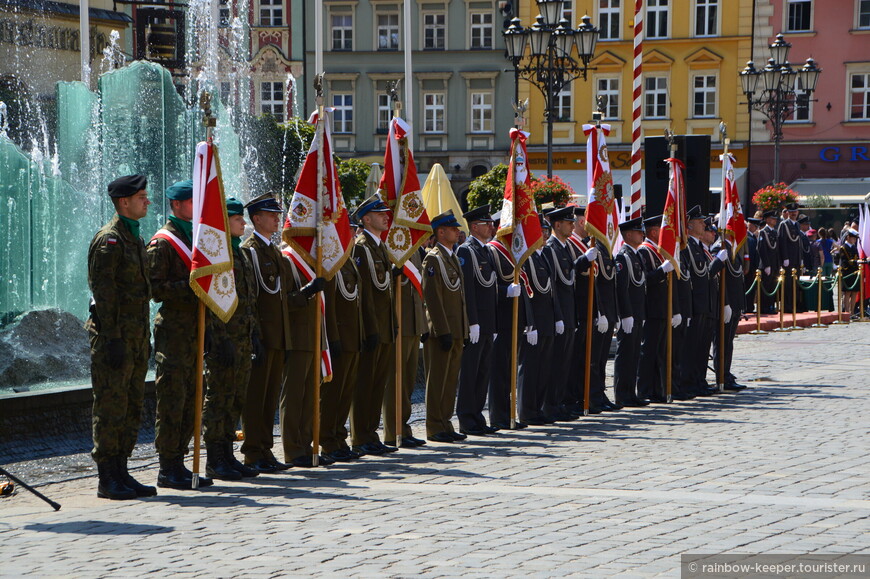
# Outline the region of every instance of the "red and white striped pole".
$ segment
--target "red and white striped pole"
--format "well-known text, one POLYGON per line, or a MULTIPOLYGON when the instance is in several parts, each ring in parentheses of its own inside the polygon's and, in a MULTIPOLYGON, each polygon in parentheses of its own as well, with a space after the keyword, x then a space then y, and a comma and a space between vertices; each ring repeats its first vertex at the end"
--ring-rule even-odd
POLYGON ((635 0, 633 67, 633 100, 632 133, 631 174, 630 217, 633 219, 642 216, 643 204, 641 189, 641 150, 642 76, 643 37, 643 0, 635 0))

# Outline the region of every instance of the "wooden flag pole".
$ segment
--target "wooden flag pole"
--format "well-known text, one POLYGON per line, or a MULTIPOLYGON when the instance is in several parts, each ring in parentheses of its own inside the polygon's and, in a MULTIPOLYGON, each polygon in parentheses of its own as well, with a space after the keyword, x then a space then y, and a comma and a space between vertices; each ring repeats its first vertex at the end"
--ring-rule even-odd
POLYGON ((673 305, 672 301, 673 295, 673 271, 667 272, 667 315, 666 322, 667 326, 666 349, 666 403, 672 403, 672 375, 673 343, 673 326, 672 322, 673 314, 673 305))
MULTIPOLYGON (((317 201, 315 205, 316 240, 315 279, 321 277, 323 268, 322 233, 322 222, 323 212, 322 205, 324 193, 323 172, 323 165, 325 160, 323 154, 324 109, 323 102, 323 72, 315 76, 314 83, 318 116, 315 138, 318 139, 317 148, 317 174, 318 178, 317 193, 317 201)), ((312 466, 319 467, 320 429, 321 418, 320 411, 321 385, 322 372, 321 368, 322 348, 322 333, 321 292, 315 292, 314 348, 313 371, 314 378, 313 389, 312 448, 312 466)))
POLYGON ((593 315, 594 287, 594 282, 597 271, 597 264, 590 264, 588 280, 586 340, 585 348, 586 362, 584 372, 583 411, 584 416, 588 416, 590 405, 591 381, 591 357, 592 335, 593 315))
MULTIPOLYGON (((512 310, 512 327, 511 350, 511 372, 510 376, 511 380, 510 397, 510 415, 511 429, 515 429, 517 420, 517 384, 518 362, 517 350, 518 348, 518 333, 519 297, 513 299, 512 310)), ((514 271, 513 284, 519 284, 520 278, 520 271, 518 266, 514 266, 514 271)))
MULTIPOLYGON (((724 393, 724 369, 725 347, 725 298, 727 273, 728 267, 722 269, 720 277, 720 309, 719 340, 718 355, 719 361, 718 365, 717 380, 718 389, 720 393, 724 393)), ((720 131, 724 139, 724 143, 723 158, 729 154, 730 139, 726 137, 726 127, 724 121, 720 125, 720 131)), ((726 249, 725 229, 720 228, 719 233, 722 242, 721 248, 726 249)), ((725 187, 723 186, 721 195, 725 197, 725 187)), ((723 174, 723 179, 727 179, 727 175, 723 174)), ((720 224, 723 217, 724 216, 720 215, 720 224)), ((725 207, 724 202, 721 206, 725 207)))
MULTIPOLYGON (((394 424, 396 440, 395 446, 400 448, 404 423, 403 418, 403 397, 402 370, 403 366, 401 338, 402 340, 403 324, 402 281, 401 276, 397 276, 395 286, 395 312, 397 324, 397 336, 395 342, 395 377, 394 400, 395 411, 394 424)), ((402 105, 398 96, 396 80, 387 85, 387 93, 391 101, 393 112, 393 118, 399 118, 402 105)), ((403 161, 402 165, 407 171, 407 165, 404 161, 405 151, 401 151, 403 161)), ((402 192, 397 192, 398 199, 402 192)), ((411 145, 409 140, 407 146, 411 145)))

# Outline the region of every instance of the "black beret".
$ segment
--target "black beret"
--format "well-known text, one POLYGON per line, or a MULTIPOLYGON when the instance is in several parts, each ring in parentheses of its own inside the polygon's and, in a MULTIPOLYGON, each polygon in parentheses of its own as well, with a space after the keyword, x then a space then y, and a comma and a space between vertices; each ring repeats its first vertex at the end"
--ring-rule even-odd
POLYGON ((114 180, 108 186, 108 193, 111 198, 122 198, 131 196, 147 187, 147 178, 143 175, 136 174, 124 176, 114 180))

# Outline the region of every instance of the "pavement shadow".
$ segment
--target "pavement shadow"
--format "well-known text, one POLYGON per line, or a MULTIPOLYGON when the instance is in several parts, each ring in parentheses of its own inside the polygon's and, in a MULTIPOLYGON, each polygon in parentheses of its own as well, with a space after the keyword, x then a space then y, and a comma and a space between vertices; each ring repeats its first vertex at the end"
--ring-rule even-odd
POLYGON ((146 536, 170 533, 175 531, 175 527, 132 523, 123 523, 119 522, 87 520, 88 521, 72 521, 60 523, 33 523, 25 526, 24 529, 37 532, 64 534, 95 535, 141 535, 146 536))

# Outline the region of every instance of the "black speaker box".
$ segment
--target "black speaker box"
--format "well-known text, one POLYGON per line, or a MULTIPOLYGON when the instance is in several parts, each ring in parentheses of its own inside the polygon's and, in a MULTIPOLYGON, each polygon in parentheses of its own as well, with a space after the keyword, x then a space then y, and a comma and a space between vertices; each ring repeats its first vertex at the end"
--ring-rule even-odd
MULTIPOLYGON (((677 148, 676 157, 685 163, 686 206, 687 210, 696 205, 700 205, 704 214, 709 214, 719 209, 714 207, 710 190, 710 161, 711 139, 710 135, 675 135, 675 142, 677 148)), ((663 161, 670 157, 667 139, 663 137, 648 137, 644 138, 646 215, 651 216, 662 214, 668 188, 668 165, 663 161)))

